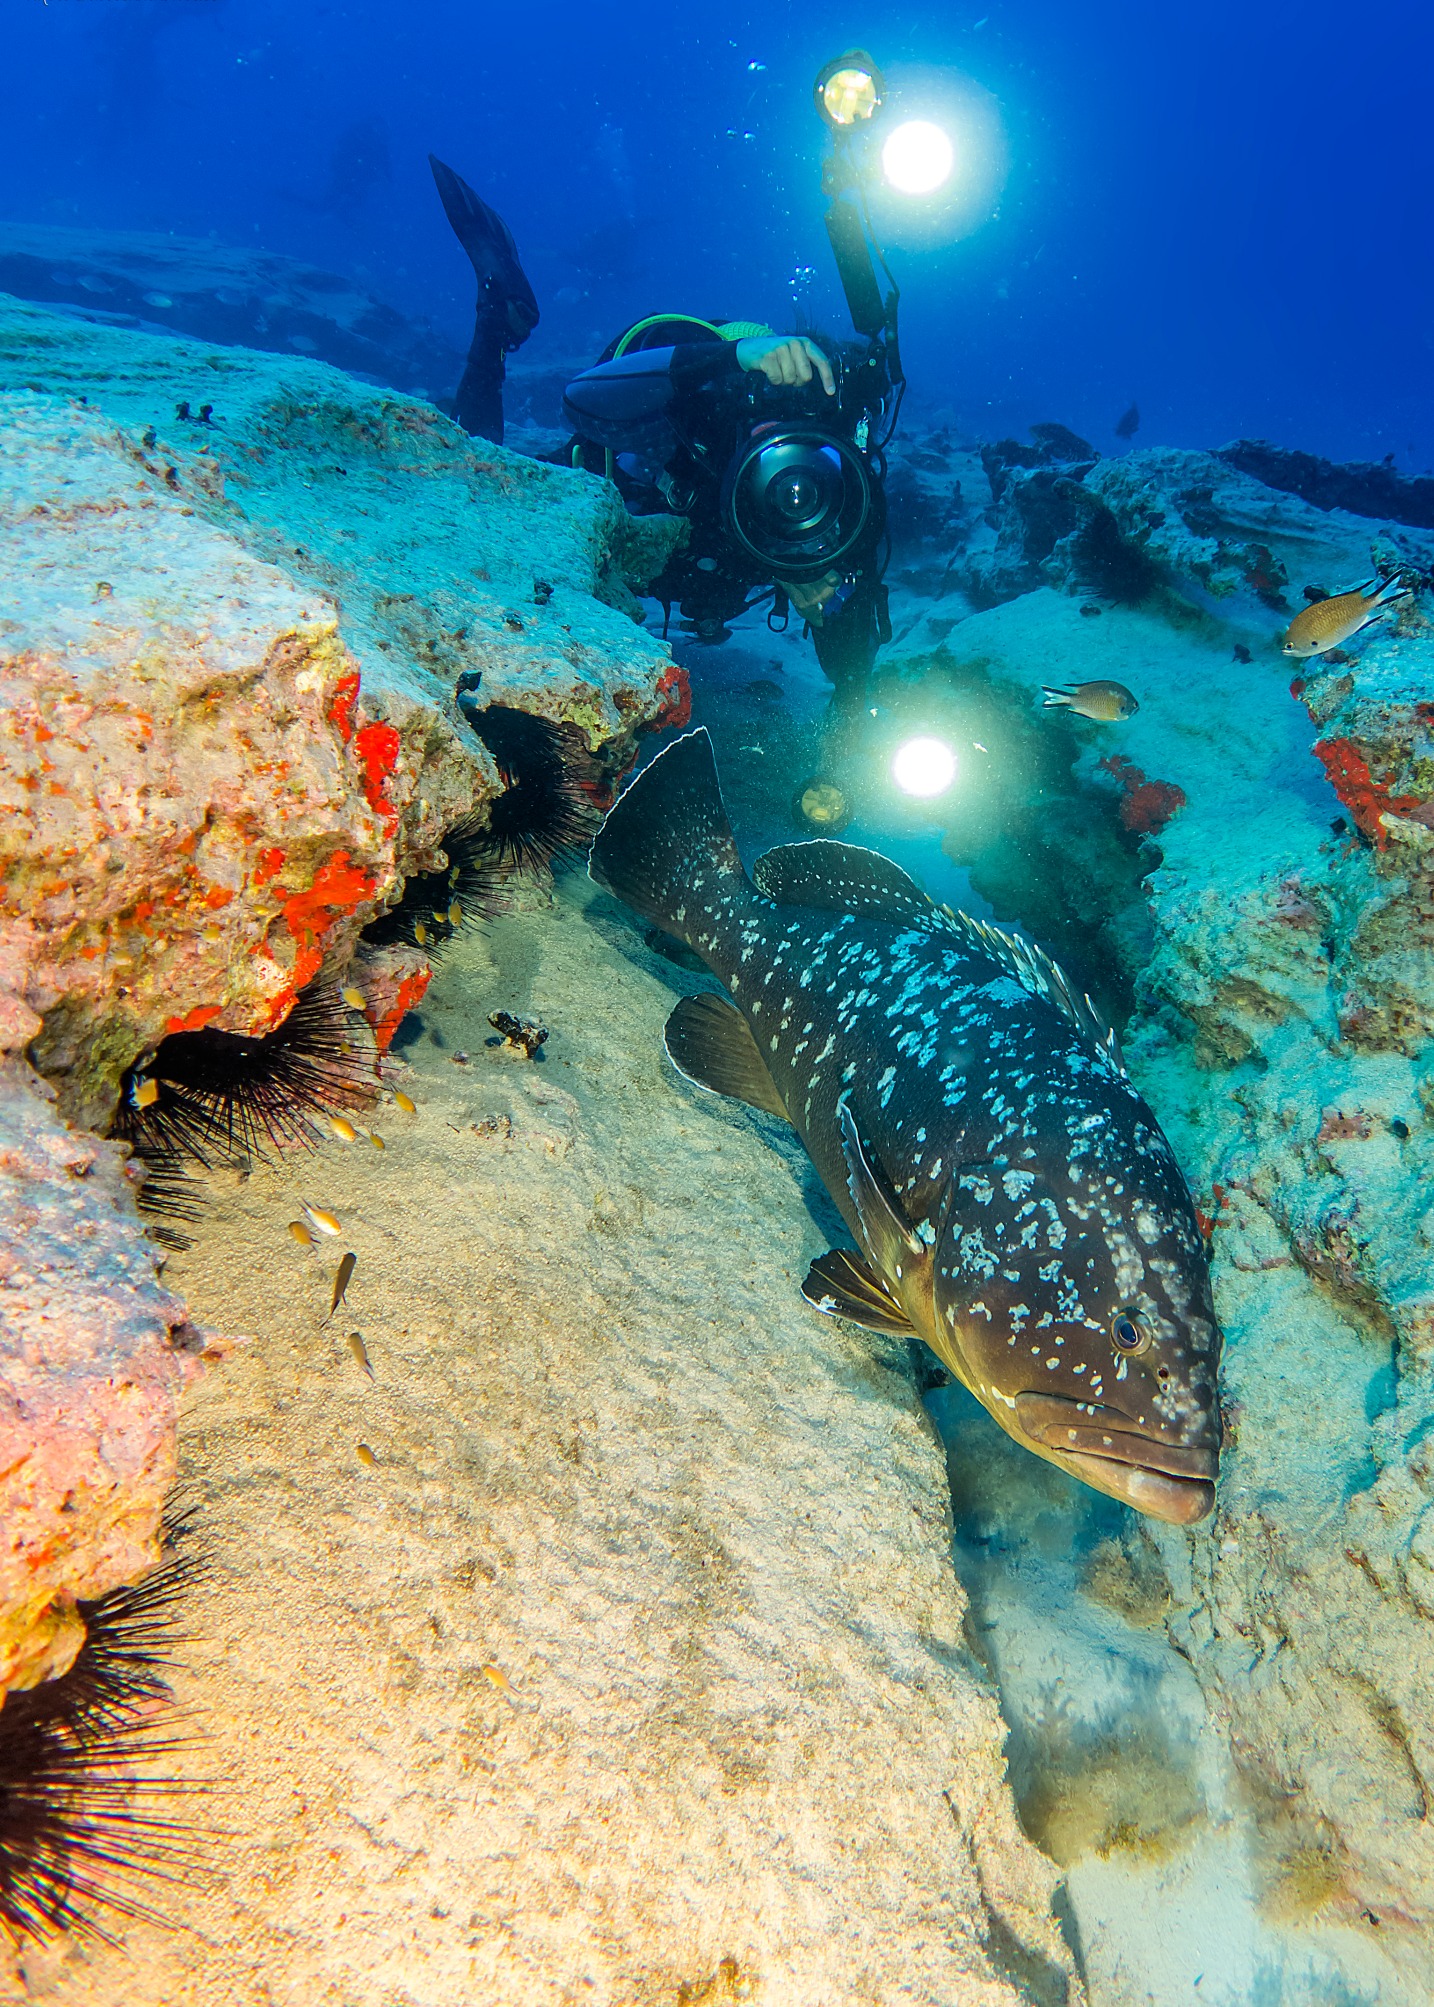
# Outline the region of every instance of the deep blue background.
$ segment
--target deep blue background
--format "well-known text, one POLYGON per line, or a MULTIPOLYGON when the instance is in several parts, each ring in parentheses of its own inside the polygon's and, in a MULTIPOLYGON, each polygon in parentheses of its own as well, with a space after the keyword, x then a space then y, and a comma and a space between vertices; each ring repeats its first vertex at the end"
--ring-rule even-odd
POLYGON ((1133 396, 1146 420, 1137 443, 1213 444, 1246 433, 1421 471, 1434 463, 1434 235, 1431 231, 1434 17, 1426 6, 1258 0, 1160 8, 1145 0, 960 0, 955 7, 918 0, 835 10, 599 0, 588 6, 422 0, 0 0, 0 214, 12 220, 217 234, 358 273, 380 294, 466 338, 472 284, 427 179, 430 147, 458 167, 509 219, 546 311, 529 354, 580 354, 633 315, 656 307, 785 318, 797 269, 818 268, 813 312, 837 320, 816 188, 822 137, 808 98, 821 59, 858 40, 888 64, 950 65, 995 93, 1005 121, 1011 168, 997 215, 962 243, 900 248, 909 368, 921 394, 986 433, 1057 417, 1111 448, 1111 424, 1133 396), (350 209, 318 208, 341 132, 374 121, 393 167, 350 209))

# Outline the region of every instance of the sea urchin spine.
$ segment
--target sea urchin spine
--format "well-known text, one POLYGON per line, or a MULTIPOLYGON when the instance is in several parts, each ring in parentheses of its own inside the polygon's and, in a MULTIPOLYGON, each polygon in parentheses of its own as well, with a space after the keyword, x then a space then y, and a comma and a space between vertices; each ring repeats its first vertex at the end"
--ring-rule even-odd
POLYGON ((502 908, 504 885, 519 875, 542 876, 591 836, 600 817, 588 790, 600 776, 581 732, 510 707, 493 706, 464 713, 496 762, 505 787, 485 815, 469 815, 446 832, 441 843, 449 863, 442 870, 414 874, 407 880, 400 900, 364 930, 365 945, 386 946, 401 942, 417 947, 433 959, 466 923, 491 917, 502 908))
MULTIPOLYGON (((16 1949, 66 1930, 113 1942, 107 1919, 166 1919, 142 1898, 155 1885, 193 1883, 201 1866, 203 1834, 165 1814, 166 1806, 204 1786, 150 1770, 187 1745, 154 1725, 155 1709, 171 1697, 166 1674, 181 1636, 177 1615, 181 1595, 204 1566, 193 1554, 172 1554, 146 1580, 79 1607, 87 1637, 68 1672, 35 1688, 9 1693, 0 1709, 0 1929, 16 1949)), ((183 1524, 170 1526, 170 1538, 183 1532, 183 1524)))
POLYGON ((114 1133, 131 1142, 137 1158, 150 1167, 154 1196, 150 1209, 175 1217, 189 1217, 190 1196, 175 1179, 186 1159, 212 1169, 216 1163, 241 1164, 287 1146, 312 1147, 318 1138, 309 1116, 325 1109, 368 1106, 375 1093, 365 1054, 354 1045, 355 1019, 331 984, 321 979, 301 992, 284 1023, 264 1036, 248 1036, 207 1029, 168 1035, 148 1061, 137 1063, 124 1077, 114 1133))
POLYGON ((493 757, 505 782, 505 792, 492 804, 486 834, 486 849, 504 870, 534 872, 551 867, 591 835, 599 818, 586 786, 597 778, 596 766, 581 731, 508 707, 493 705, 466 715, 493 757))

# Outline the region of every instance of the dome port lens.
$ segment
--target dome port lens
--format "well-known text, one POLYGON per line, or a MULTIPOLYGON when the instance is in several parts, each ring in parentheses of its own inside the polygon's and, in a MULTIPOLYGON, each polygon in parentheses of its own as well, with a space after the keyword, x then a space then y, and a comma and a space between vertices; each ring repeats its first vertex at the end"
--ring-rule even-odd
POLYGON ((784 468, 768 481, 764 497, 764 505, 773 511, 783 527, 804 530, 815 528, 830 510, 834 501, 839 504, 840 492, 833 496, 831 480, 822 478, 822 472, 809 465, 797 465, 784 468))
POLYGON ((814 430, 795 428, 756 435, 733 459, 724 482, 722 504, 724 519, 737 544, 774 577, 796 582, 817 578, 872 544, 879 533, 879 514, 869 475, 860 455, 847 443, 814 430))

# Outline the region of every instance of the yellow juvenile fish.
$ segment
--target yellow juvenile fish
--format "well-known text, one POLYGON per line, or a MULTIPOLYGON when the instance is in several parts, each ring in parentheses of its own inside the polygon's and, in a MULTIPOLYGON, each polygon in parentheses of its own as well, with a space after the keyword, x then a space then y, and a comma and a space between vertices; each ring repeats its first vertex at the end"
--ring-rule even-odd
POLYGON ((314 1246, 313 1237, 308 1228, 302 1221, 294 1221, 289 1223, 288 1229, 291 1234, 300 1245, 308 1248, 314 1246))
POLYGON ((1310 658, 1340 646, 1363 630, 1378 614, 1412 596, 1412 591, 1398 574, 1384 582, 1375 576, 1356 589, 1317 601, 1298 614, 1287 629, 1282 644, 1283 653, 1290 658, 1310 658))
POLYGON ((420 946, 426 946, 428 941, 427 929, 422 922, 415 922, 414 935, 416 943, 420 946))
POLYGON ((539 1704, 536 1699, 523 1697, 514 1687, 502 1669, 495 1664, 484 1664, 480 1669, 483 1675, 507 1700, 514 1709, 521 1712, 532 1712, 539 1704))
POLYGON ((151 1106, 158 1100, 160 1089, 158 1080, 151 1075, 135 1080, 131 1085, 129 1098, 133 1107, 141 1111, 151 1106))
POLYGON ((356 1447, 356 1453, 359 1461, 367 1467, 376 1467, 378 1459, 374 1452, 366 1443, 360 1442, 356 1447))
POLYGON ((1044 686, 1044 708, 1065 708, 1085 718, 1100 722, 1123 722, 1135 715, 1139 708, 1138 700, 1128 688, 1119 682, 1104 680, 1094 680, 1067 687, 1044 686))
POLYGON ((356 1361, 369 1378, 373 1378, 373 1371, 362 1336, 359 1332, 351 1332, 348 1336, 348 1345, 356 1361))
POLYGON ((397 1107, 404 1112, 411 1114, 416 1112, 416 1104, 407 1094, 400 1090, 395 1090, 394 1100, 397 1107))
POLYGON ((455 928, 460 925, 463 917, 462 908, 458 901, 453 901, 448 909, 446 917, 449 925, 455 928))
POLYGON ((334 1283, 330 1311, 324 1321, 325 1325, 329 1321, 343 1302, 347 1288, 356 1267, 356 1255, 350 1250, 342 1258, 334 1283))
POLYGON ((385 1142, 381 1135, 373 1131, 367 1132, 368 1139, 373 1147, 381 1151, 386 1148, 385 1142))
POLYGON ((321 1232, 337 1237, 342 1231, 339 1221, 331 1212, 313 1206, 307 1202, 301 1201, 302 1208, 311 1224, 321 1232))
POLYGON ((343 989, 341 993, 342 999, 350 1008, 362 1014, 366 1009, 366 1001, 363 995, 356 987, 348 986, 343 989))
POLYGON ((353 1124, 345 1117, 338 1115, 331 1115, 328 1119, 333 1133, 339 1140, 350 1143, 356 1141, 358 1133, 353 1124))

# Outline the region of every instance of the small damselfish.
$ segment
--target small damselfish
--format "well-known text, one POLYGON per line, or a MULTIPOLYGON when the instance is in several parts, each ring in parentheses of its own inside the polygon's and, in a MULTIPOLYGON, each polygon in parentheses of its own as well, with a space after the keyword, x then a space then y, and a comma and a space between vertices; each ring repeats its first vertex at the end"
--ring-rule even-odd
POLYGON ((1018 1443, 1155 1519, 1190 1524, 1213 1509, 1221 1430, 1217 1383, 1221 1338, 1211 1298, 1207 1253, 1184 1177, 1155 1118, 1125 1074, 1114 1035, 1043 952, 1017 937, 935 906, 906 874, 878 854, 825 839, 773 849, 746 876, 723 803, 709 738, 699 730, 662 752, 614 806, 591 851, 592 878, 697 952, 731 994, 682 998, 665 1027, 667 1054, 687 1078, 792 1122, 857 1244, 820 1257, 803 1286, 813 1306, 877 1330, 919 1335, 1018 1443))

